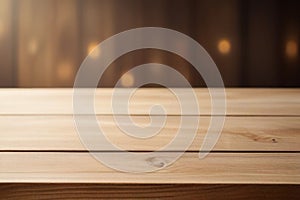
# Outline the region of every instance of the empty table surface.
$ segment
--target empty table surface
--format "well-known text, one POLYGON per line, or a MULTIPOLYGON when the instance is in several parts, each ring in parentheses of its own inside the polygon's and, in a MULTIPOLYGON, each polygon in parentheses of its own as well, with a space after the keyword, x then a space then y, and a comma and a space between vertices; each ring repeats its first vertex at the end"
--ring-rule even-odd
MULTIPOLYGON (((163 147, 169 143, 175 136, 182 117, 179 101, 174 94, 167 89, 161 88, 143 88, 136 91, 134 95, 129 99, 129 114, 120 110, 115 112, 111 105, 114 89, 96 89, 95 94, 95 112, 98 122, 109 141, 124 150, 139 153, 151 152, 159 150, 152 159, 148 159, 132 165, 146 164, 154 168, 161 168, 172 153, 185 152, 176 162, 158 171, 147 173, 124 173, 108 167, 94 158, 83 144, 77 132, 73 116, 73 89, 0 89, 0 177, 1 187, 7 190, 11 188, 16 189, 15 183, 38 183, 75 184, 79 183, 108 184, 147 184, 144 189, 150 193, 149 188, 153 188, 163 194, 163 190, 157 189, 154 184, 161 184, 163 188, 168 188, 165 184, 194 184, 186 190, 190 195, 206 187, 210 185, 229 184, 264 184, 264 192, 270 187, 276 187, 280 184, 289 185, 280 187, 287 191, 296 191, 291 189, 300 183, 300 89, 276 89, 226 88, 227 109, 225 115, 216 104, 216 111, 212 113, 212 104, 207 88, 194 88, 199 104, 200 115, 195 115, 191 106, 184 115, 189 118, 199 117, 195 138, 186 151, 179 145, 175 147, 174 152, 165 152, 163 147), (205 158, 199 159, 198 152, 207 132, 212 117, 225 117, 224 127, 215 146, 205 158), (127 135, 119 128, 114 119, 115 115, 119 117, 123 126, 129 129, 137 125, 144 127, 153 121, 165 120, 163 127, 159 127, 160 123, 152 125, 156 128, 161 128, 158 134, 148 139, 135 138, 127 135), (163 119, 161 113, 150 112, 151 107, 156 104, 161 104, 164 108, 163 119), (130 124, 125 120, 128 114, 134 122, 130 124), (156 159, 160 160, 158 164, 156 159)), ((107 154, 113 157, 125 155, 123 151, 110 151, 104 146, 93 150, 100 154, 107 154)), ((190 134, 194 124, 188 121, 184 126, 186 130, 186 135, 181 135, 179 139, 183 140, 190 134)), ((121 95, 116 101, 121 106, 126 106, 127 99, 121 95)), ((124 186, 129 191, 141 189, 138 185, 124 186)), ((180 95, 184 95, 188 90, 181 88, 174 88, 180 95)), ((90 113, 82 113, 81 119, 88 121, 90 113)), ((174 194, 181 189, 174 188, 169 191, 174 194)), ((219 188, 222 192, 229 189, 226 187, 219 188)), ((87 189, 82 184, 79 188, 87 189)), ((122 89, 125 95, 127 89, 122 89)), ((113 192, 112 186, 107 186, 113 192)), ((86 98, 82 92, 82 98, 86 98)))

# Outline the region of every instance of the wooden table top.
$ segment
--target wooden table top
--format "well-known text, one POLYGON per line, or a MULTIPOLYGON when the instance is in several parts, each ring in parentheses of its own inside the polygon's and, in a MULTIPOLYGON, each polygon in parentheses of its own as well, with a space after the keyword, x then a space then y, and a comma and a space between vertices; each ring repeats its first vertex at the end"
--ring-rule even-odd
MULTIPOLYGON (((107 167, 93 158, 82 144, 76 131, 73 118, 72 99, 72 89, 0 89, 0 182, 5 183, 129 183, 173 184, 175 183, 200 184, 300 184, 300 89, 244 89, 227 88, 226 92, 227 96, 227 110, 224 127, 218 142, 208 156, 200 160, 198 156, 199 147, 205 135, 210 121, 211 109, 210 97, 207 89, 194 89, 197 95, 201 112, 199 126, 195 140, 182 157, 173 164, 157 172, 136 174, 120 172, 107 167)), ((130 110, 133 120, 140 125, 147 125, 149 121, 149 108, 156 103, 162 104, 165 108, 167 117, 166 122, 160 133, 151 139, 144 140, 128 137, 114 124, 111 106, 110 106, 113 89, 97 89, 95 100, 95 111, 98 118, 112 143, 126 150, 140 152, 154 151, 167 144, 173 137, 181 116, 178 102, 175 96, 166 89, 139 89, 130 101, 130 110)), ((121 155, 125 152, 106 152, 104 148, 96 151, 113 155, 117 154, 121 155)), ((182 94, 186 93, 185 89, 178 89, 182 94)), ((157 156, 161 155, 165 152, 157 152, 157 156)), ((120 116, 126 113, 115 113, 120 116)), ((158 117, 152 112, 153 117, 158 117)))

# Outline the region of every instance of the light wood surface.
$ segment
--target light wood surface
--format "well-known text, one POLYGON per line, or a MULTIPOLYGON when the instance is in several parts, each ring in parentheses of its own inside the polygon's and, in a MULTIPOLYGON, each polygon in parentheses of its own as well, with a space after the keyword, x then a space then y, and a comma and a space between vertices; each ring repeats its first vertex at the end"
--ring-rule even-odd
MULTIPOLYGON (((134 183, 143 184, 269 184, 300 184, 300 89, 237 89, 231 88, 227 90, 227 110, 224 127, 219 140, 210 154, 206 158, 199 160, 198 151, 202 143, 210 121, 211 114, 210 110, 211 106, 207 89, 195 89, 200 106, 201 112, 199 126, 195 140, 188 150, 183 156, 173 164, 157 172, 135 174, 118 172, 102 164, 90 155, 81 142, 76 132, 72 112, 72 89, 0 89, 0 183, 73 183, 130 184, 134 183)), ((113 89, 97 89, 95 106, 98 120, 107 138, 123 149, 142 153, 159 149, 168 143, 175 136, 181 117, 176 97, 165 89, 143 89, 139 90, 130 100, 131 117, 136 124, 144 126, 150 122, 150 118, 155 118, 163 117, 152 113, 149 117, 149 109, 154 104, 160 103, 166 107, 166 123, 159 134, 148 140, 136 139, 125 135, 114 122, 110 103, 113 89)), ((160 168, 173 152, 166 152, 162 151, 156 153, 155 159, 161 159, 158 165, 154 159, 139 161, 160 168)), ((94 149, 98 153, 104 153, 114 155, 123 153, 121 152, 108 152, 104 149, 94 149)), ((182 94, 186 93, 185 89, 177 89, 182 94)), ((126 113, 116 113, 123 117, 127 117, 126 113)), ((120 98, 120 105, 124 105, 125 100, 120 98)), ((129 127, 134 125, 123 122, 123 125, 129 127)), ((189 122, 183 126, 189 130, 189 122)), ((179 147, 176 151, 183 152, 179 147)))
MULTIPOLYGON (((272 116, 264 117, 255 117, 227 116, 225 122, 224 127, 220 137, 213 151, 300 151, 300 117, 276 117, 272 116)), ((82 144, 77 133, 73 117, 68 115, 50 116, 31 116, 33 115, 17 116, 0 116, 0 150, 82 150, 87 150, 82 144)), ((165 125, 159 133, 155 136, 146 140, 136 138, 126 135, 123 131, 119 129, 112 116, 98 116, 98 121, 105 136, 113 143, 126 150, 152 151, 157 150, 168 144, 176 135, 180 125, 180 116, 167 116, 165 125)), ((192 151, 199 151, 201 145, 204 137, 207 133, 207 129, 210 121, 210 117, 200 117, 199 126, 196 137, 189 150, 192 151)), ((132 120, 138 125, 145 126, 151 121, 149 116, 132 116, 132 120)), ((122 126, 131 127, 135 124, 120 121, 122 126)), ((185 124, 186 129, 192 129, 191 124, 185 124)), ((151 116, 153 118, 158 118, 158 116, 151 116)), ((96 150, 106 150, 104 149, 93 149, 96 150)), ((177 150, 184 150, 178 148, 177 150)))
MULTIPOLYGON (((154 183, 158 184, 169 183, 176 183, 180 184, 187 183, 208 183, 212 184, 221 183, 234 184, 238 183, 275 184, 295 184, 299 183, 300 175, 300 153, 211 153, 205 158, 200 160, 197 153, 190 152, 185 154, 173 164, 159 171, 148 173, 131 173, 117 172, 100 163, 89 154, 85 153, 37 152, 1 152, 0 167, 0 182, 43 182, 47 183, 51 182, 74 183, 78 182, 95 183, 154 183)), ((166 162, 173 152, 169 152, 165 153, 157 152, 154 158, 132 163, 133 168, 144 162, 151 166, 160 168, 162 163, 166 162)), ((99 152, 113 156, 125 154, 118 152, 99 152)))
MULTIPOLYGON (((289 115, 296 116, 300 115, 300 103, 299 105, 300 94, 299 89, 246 89, 226 88, 227 102, 227 115, 289 115)), ((54 115, 61 114, 73 114, 72 99, 73 89, 46 89, 2 89, 0 95, 0 114, 6 115, 11 114, 50 114, 54 115)), ((180 108, 176 97, 166 89, 160 88, 145 88, 137 91, 130 101, 129 109, 131 114, 140 115, 149 115, 150 108, 155 104, 161 104, 165 109, 167 115, 181 115, 180 108)), ((97 89, 95 96, 95 110, 96 114, 112 114, 111 102, 113 89, 97 89)), ((207 89, 203 88, 199 88, 194 90, 199 102, 200 115, 211 115, 211 106, 210 97, 207 89)), ((128 100, 121 97, 118 101, 120 106, 125 106, 128 100)), ((183 88, 175 90, 183 95, 187 91, 183 88)), ((217 105, 216 114, 223 114, 217 105)), ((129 113, 115 112, 113 114, 127 114, 129 113)), ((189 110, 194 110, 194 108, 189 108, 189 110)), ((83 94, 82 98, 86 98, 83 94)))

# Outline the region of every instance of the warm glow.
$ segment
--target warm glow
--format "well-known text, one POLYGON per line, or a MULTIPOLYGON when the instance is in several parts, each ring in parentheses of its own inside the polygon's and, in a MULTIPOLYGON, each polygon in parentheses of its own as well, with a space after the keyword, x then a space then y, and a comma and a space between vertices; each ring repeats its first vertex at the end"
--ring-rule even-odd
POLYGON ((290 41, 287 41, 285 49, 286 56, 291 59, 293 59, 297 57, 298 53, 298 47, 297 42, 293 40, 288 40, 290 41))
POLYGON ((121 84, 125 87, 129 87, 133 86, 134 82, 134 78, 132 74, 128 73, 125 73, 121 78, 121 84))
POLYGON ((71 80, 73 73, 73 69, 71 64, 67 62, 63 62, 59 64, 56 72, 59 79, 62 80, 71 80))
POLYGON ((229 40, 227 39, 223 39, 219 41, 218 45, 218 49, 220 53, 224 54, 228 54, 230 52, 231 48, 231 44, 229 40))
POLYGON ((100 48, 98 48, 100 47, 96 48, 99 43, 97 42, 91 42, 88 46, 87 51, 87 55, 88 53, 91 58, 95 58, 99 57, 100 53, 100 48))
POLYGON ((36 53, 38 49, 38 44, 36 40, 34 39, 33 39, 29 41, 28 46, 28 50, 29 54, 33 55, 36 54, 36 53))

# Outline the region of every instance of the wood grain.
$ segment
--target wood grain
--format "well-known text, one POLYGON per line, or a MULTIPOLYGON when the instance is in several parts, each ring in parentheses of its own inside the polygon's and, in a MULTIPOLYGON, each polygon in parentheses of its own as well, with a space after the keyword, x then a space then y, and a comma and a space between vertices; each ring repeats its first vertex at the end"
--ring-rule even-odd
POLYGON ((228 199, 232 200, 241 199, 249 200, 256 199, 271 199, 275 200, 288 199, 298 199, 300 192, 300 186, 296 185, 237 185, 215 185, 211 184, 207 185, 203 184, 185 184, 187 185, 177 184, 170 185, 163 184, 159 185, 147 184, 85 184, 42 184, 0 184, 0 199, 11 200, 16 200, 20 199, 27 200, 31 199, 40 200, 47 200, 50 198, 54 200, 59 199, 131 199, 135 198, 146 199, 190 199, 204 199, 208 200, 213 199, 228 199))
MULTIPOLYGON (((296 116, 300 115, 300 89, 244 89, 226 88, 227 102, 227 115, 289 115, 296 116)), ((54 115, 63 114, 73 114, 72 99, 72 89, 2 89, 0 93, 0 114, 4 115, 15 114, 50 114, 54 115)), ((167 115, 180 115, 181 111, 176 97, 166 89, 159 89, 155 88, 149 89, 144 88, 137 91, 135 95, 131 98, 129 108, 130 114, 137 115, 149 115, 150 108, 155 104, 161 104, 165 109, 167 115)), ((98 114, 112 114, 111 102, 113 89, 97 89, 95 103, 95 112, 98 114)), ((195 89, 199 103, 200 114, 205 115, 211 115, 211 106, 209 93, 206 88, 200 89, 195 89)), ((120 106, 126 106, 128 100, 121 97, 118 100, 120 106)), ((178 93, 183 95, 187 91, 184 89, 177 89, 178 93)), ((217 106, 215 114, 223 114, 217 106)), ((195 109, 191 106, 188 110, 193 114, 195 109)), ((115 112, 113 114, 127 114, 129 113, 115 112)), ((86 98, 83 94, 81 98, 86 98)))
MULTIPOLYGON (((227 89, 227 112, 225 118, 225 124, 220 138, 213 151, 203 159, 198 159, 198 150, 202 142, 212 115, 209 94, 206 89, 195 89, 201 110, 198 132, 194 142, 185 154, 173 164, 169 165, 172 155, 184 150, 180 148, 170 152, 164 151, 157 152, 143 160, 131 162, 133 169, 137 166, 150 166, 154 169, 164 168, 154 173, 143 173, 135 174, 118 172, 100 163, 87 152, 81 143, 76 133, 72 113, 72 89, 0 89, 0 182, 5 183, 86 183, 109 184, 234 184, 300 184, 300 138, 300 89, 227 89)), ((125 135, 114 123, 111 106, 111 99, 114 89, 97 89, 95 106, 98 119, 107 137, 114 143, 126 150, 135 151, 135 153, 144 153, 155 150, 167 144, 174 135, 180 123, 181 114, 176 97, 166 89, 153 88, 149 89, 144 88, 137 91, 135 95, 131 98, 129 106, 131 117, 136 125, 145 126, 150 122, 150 118, 159 119, 166 117, 166 122, 157 136, 147 140, 134 139, 125 135), (149 110, 153 104, 162 104, 166 111, 165 116, 155 112, 150 114, 149 110)), ((92 153, 119 159, 116 155, 126 157, 123 152, 118 151, 112 152, 99 148, 92 153)), ((195 118, 192 105, 185 117, 195 118)), ((119 106, 126 106, 124 96, 118 98, 119 106)), ((126 127, 132 127, 132 124, 121 119, 121 123, 126 127)), ((189 121, 182 125, 189 131, 192 127, 189 121)), ((181 96, 186 94, 186 89, 176 89, 181 96)), ((214 117, 224 117, 218 108, 214 117)), ((119 112, 118 117, 127 117, 128 113, 119 112)), ((82 113, 82 120, 89 117, 86 113, 82 113)), ((62 188, 64 194, 68 195, 68 190, 62 188)), ((90 120, 85 120, 86 125, 90 126, 90 120)), ((86 98, 85 93, 79 98, 86 98)), ((124 165, 117 161, 118 166, 124 165)), ((172 189, 169 193, 175 194, 172 189)), ((280 196, 277 192, 276 197, 280 196)))
MULTIPOLYGON (((300 117, 231 117, 227 116, 225 122, 220 138, 213 151, 300 151, 300 117)), ((80 141, 79 136, 76 131, 74 120, 72 116, 66 116, 62 115, 58 116, 17 116, 0 116, 0 150, 33 150, 37 151, 42 150, 66 150, 70 151, 75 150, 86 150, 80 141)), ((163 127, 154 124, 154 128, 158 130, 162 128, 156 136, 145 140, 131 137, 127 135, 119 129, 112 116, 98 116, 101 129, 107 138, 113 143, 123 149, 129 150, 148 151, 157 150, 168 144, 175 136, 180 126, 180 116, 169 116, 165 119, 158 116, 151 116, 152 120, 156 118, 166 121, 163 127)), ((210 117, 199 117, 197 136, 188 151, 199 151, 200 147, 207 132, 210 120, 210 117)), ((150 116, 132 116, 133 122, 142 127, 150 123, 150 116)), ((129 128, 136 125, 121 120, 127 116, 121 116, 120 125, 129 128)), ((184 126, 186 130, 187 134, 191 134, 190 130, 193 130, 193 124, 188 122, 184 126)), ((85 125, 89 126, 89 121, 87 120, 85 125)), ((103 148, 93 150, 107 150, 103 148)), ((178 147, 178 150, 183 150, 178 147)))
MULTIPOLYGON (((152 173, 126 173, 118 172, 105 166, 96 160, 88 153, 62 153, 28 152, 24 153, 12 152, 2 152, 0 155, 0 182, 5 183, 37 182, 50 183, 52 182, 61 183, 142 183, 171 184, 175 183, 182 184, 186 183, 223 184, 269 184, 299 184, 300 180, 300 153, 212 153, 200 160, 197 153, 186 153, 178 160, 173 164, 159 171, 152 173)), ((134 168, 142 163, 158 169, 167 163, 172 152, 165 153, 156 153, 154 157, 148 158, 142 161, 135 161, 132 166, 134 168)), ((117 155, 123 156, 123 153, 113 152, 99 152, 113 157, 117 155)), ((115 163, 117 166, 123 163, 115 163)))

